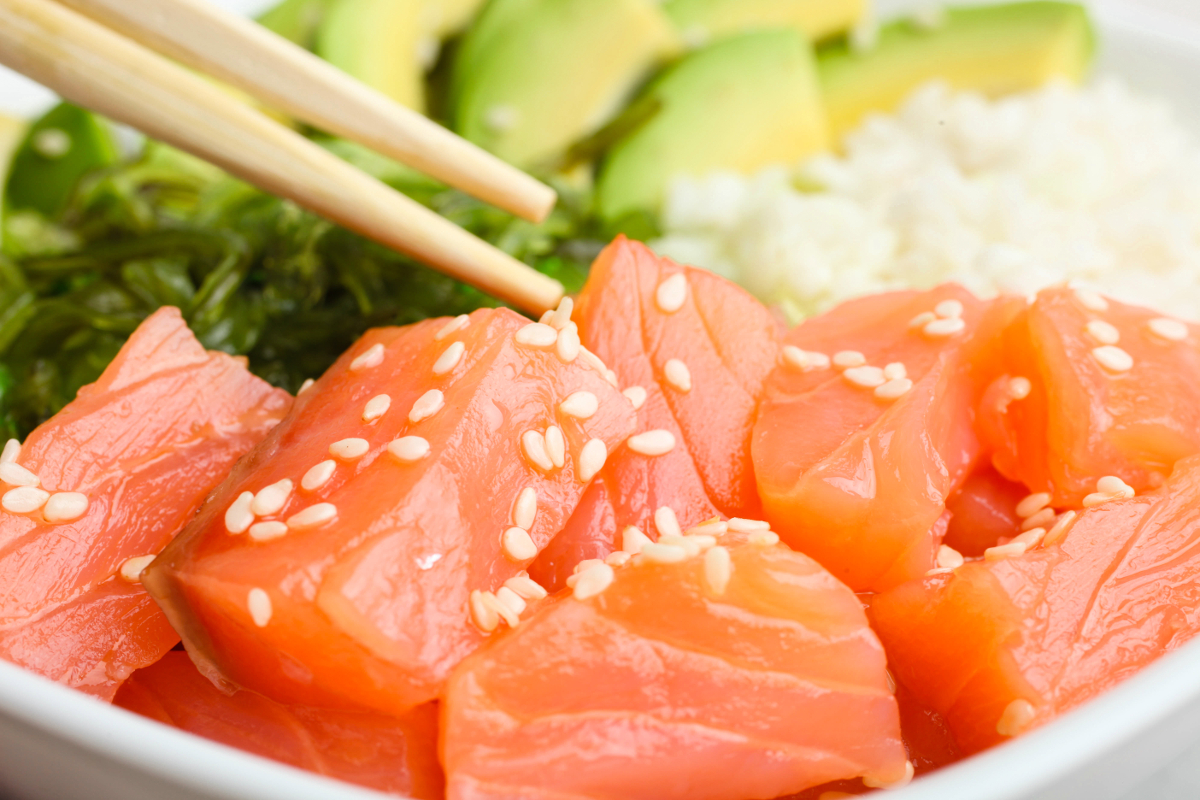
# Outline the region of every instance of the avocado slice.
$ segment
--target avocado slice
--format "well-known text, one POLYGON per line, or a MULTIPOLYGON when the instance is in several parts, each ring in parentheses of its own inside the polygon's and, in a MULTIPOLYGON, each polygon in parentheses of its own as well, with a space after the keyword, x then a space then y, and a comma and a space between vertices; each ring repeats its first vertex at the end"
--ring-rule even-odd
POLYGON ((430 41, 425 23, 425 0, 332 0, 317 34, 316 53, 335 66, 407 107, 424 113, 426 100, 424 76, 430 41))
POLYGON ((641 100, 656 99, 661 105, 658 114, 613 147, 603 163, 597 190, 600 214, 611 222, 638 212, 658 212, 670 180, 679 174, 699 175, 716 170, 751 172, 771 163, 792 163, 827 148, 829 140, 813 51, 807 39, 795 29, 777 28, 737 35, 694 52, 658 79, 641 100))
POLYGON ((685 42, 705 42, 728 35, 755 29, 773 27, 794 27, 815 41, 847 30, 863 17, 867 9, 867 0, 667 0, 663 7, 679 28, 685 42))
POLYGON ((484 4, 485 0, 428 0, 427 21, 431 28, 431 33, 440 40, 454 35, 460 32, 469 25, 476 14, 484 4))
POLYGON ((6 175, 8 164, 25 135, 27 124, 20 120, 2 115, 0 115, 0 176, 6 175))
POLYGON ((648 72, 678 51, 678 41, 671 23, 655 0, 493 0, 467 35, 454 66, 452 110, 453 125, 458 133, 514 164, 528 168, 558 157, 569 145, 595 131, 617 113, 648 72))
POLYGON ((74 105, 62 103, 49 111, 32 125, 13 156, 3 194, 4 204, 8 210, 32 210, 55 219, 66 206, 80 179, 88 172, 114 163, 119 158, 119 150, 107 124, 97 116, 74 105))
POLYGON ((975 90, 993 96, 1035 88, 1058 76, 1078 83, 1085 75, 1095 49, 1095 35, 1085 8, 1075 3, 1036 0, 987 6, 947 9, 939 26, 930 29, 910 20, 895 21, 882 28, 874 48, 858 54, 845 42, 834 43, 818 50, 818 63, 832 131, 837 139, 856 126, 868 112, 893 112, 920 84, 940 78, 954 88, 975 90))
POLYGON ((283 2, 269 9, 258 17, 257 21, 269 30, 307 49, 313 49, 318 31, 326 13, 333 0, 283 0, 283 2))

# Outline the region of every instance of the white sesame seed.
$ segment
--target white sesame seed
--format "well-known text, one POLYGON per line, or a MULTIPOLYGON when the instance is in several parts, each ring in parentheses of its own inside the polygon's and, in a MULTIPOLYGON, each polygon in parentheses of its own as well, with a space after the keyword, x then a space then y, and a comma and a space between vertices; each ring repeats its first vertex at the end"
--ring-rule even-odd
POLYGON ((965 563, 965 559, 960 552, 946 545, 941 545, 938 550, 936 559, 936 563, 939 568, 948 568, 953 569, 961 566, 965 563))
POLYGON ((674 449, 676 442, 675 437, 668 430, 652 430, 630 436, 626 441, 627 447, 633 452, 638 454, 652 457, 664 455, 674 449))
POLYGON ((39 510, 49 499, 50 495, 47 491, 31 486, 20 486, 7 491, 0 500, 0 507, 12 513, 29 513, 39 510))
POLYGON ((14 462, 1 462, 0 467, 0 482, 16 487, 37 487, 40 483, 38 476, 26 468, 14 462))
POLYGON ((690 536, 701 535, 724 535, 729 529, 727 523, 717 518, 714 518, 700 523, 690 528, 686 531, 686 535, 690 536))
POLYGON ((611 585, 615 577, 615 573, 612 567, 604 563, 599 563, 590 567, 579 574, 573 588, 573 595, 576 600, 585 600, 600 594, 611 585))
POLYGON ((360 371, 378 366, 383 362, 385 353, 384 347, 381 343, 376 343, 353 360, 350 365, 350 370, 355 372, 360 371))
POLYGON ((594 353, 585 347, 581 346, 580 355, 588 365, 600 373, 604 375, 607 371, 607 365, 594 353))
POLYGON ((1092 355, 1105 370, 1115 373, 1121 373, 1129 371, 1134 365, 1133 358, 1124 350, 1118 347, 1107 345, 1092 349, 1092 355))
POLYGON ((687 299, 688 285, 685 274, 681 272, 672 275, 658 284, 655 294, 656 306, 664 313, 671 314, 681 309, 687 299))
POLYGON ((253 524, 249 529, 249 537, 257 541, 267 541, 279 538, 287 534, 289 529, 288 525, 280 521, 266 521, 253 524))
POLYGON ((734 517, 728 521, 727 526, 728 530, 734 532, 751 532, 761 530, 769 530, 769 523, 759 520, 746 519, 734 517))
POLYGON ((559 406, 560 411, 567 416, 579 419, 589 419, 598 411, 599 402, 595 394, 589 391, 578 391, 569 395, 559 406))
POLYGON ((155 555, 143 555, 127 559, 121 566, 118 572, 119 577, 124 581, 131 584, 135 584, 140 583, 140 575, 155 559, 155 555))
POLYGON ((686 553, 689 558, 699 555, 702 549, 701 544, 694 537, 688 536, 660 536, 657 544, 664 545, 681 547, 686 553))
POLYGON ((289 517, 286 524, 289 529, 302 530, 317 527, 331 521, 337 517, 337 507, 330 503, 317 503, 289 517))
POLYGON ((1047 532, 1045 528, 1040 526, 1029 529, 1014 537, 1011 541, 1023 544, 1028 548, 1035 548, 1044 538, 1047 532))
POLYGON ((1108 502, 1114 500, 1122 499, 1121 496, 1107 493, 1096 492, 1086 495, 1082 501, 1082 505, 1085 509, 1094 507, 1108 502))
POLYGON ((523 345, 538 348, 546 348, 553 347, 558 337, 558 331, 549 325, 542 323, 530 323, 521 328, 514 336, 516 343, 523 345))
POLYGON ((301 488, 306 491, 314 491, 325 485, 332 477, 336 469, 337 463, 333 460, 327 459, 311 467, 304 475, 301 480, 301 488))
POLYGON ((901 362, 893 362, 886 365, 883 370, 884 377, 889 381, 906 378, 907 374, 906 366, 901 362))
POLYGON ((504 555, 511 560, 518 562, 531 560, 537 556, 538 551, 536 546, 527 530, 514 526, 505 530, 501 537, 501 544, 504 555))
POLYGON ((524 574, 513 577, 504 582, 504 586, 508 588, 516 594, 526 600, 545 598, 548 594, 545 588, 524 574))
POLYGON ((963 303, 955 299, 948 299, 938 303, 934 308, 934 312, 937 317, 945 319, 961 318, 964 311, 963 303))
POLYGON ((552 314, 548 324, 556 330, 561 331, 571 322, 571 317, 574 307, 574 302, 572 298, 568 296, 564 296, 557 307, 552 314))
POLYGON ((1097 492, 1111 494, 1126 498, 1135 496, 1135 490, 1120 478, 1116 476, 1106 476, 1101 478, 1097 481, 1096 488, 1097 492))
POLYGON ((779 543, 780 539, 777 533, 769 531, 757 531, 750 533, 747 539, 748 543, 759 546, 771 546, 779 543))
POLYGON ((544 471, 551 471, 555 466, 547 450, 545 435, 536 430, 530 430, 523 433, 521 437, 521 446, 526 460, 533 466, 544 471))
POLYGON ((289 479, 283 479, 262 489, 255 495, 249 510, 256 516, 268 516, 278 513, 284 506, 288 500, 293 489, 293 482, 289 479))
POLYGON ((89 499, 85 494, 74 492, 59 492, 51 495, 44 507, 43 514, 47 522, 55 523, 72 521, 82 517, 89 507, 89 499))
POLYGON ((330 455, 343 460, 354 460, 360 458, 368 452, 370 448, 370 444, 367 440, 360 438, 347 438, 333 443, 329 446, 328 451, 330 455))
POLYGON ((877 398, 885 400, 896 400, 909 392, 913 386, 913 381, 908 378, 899 378, 890 380, 874 389, 874 394, 877 398))
POLYGON ((565 465, 566 459, 566 443, 562 433, 561 429, 556 426, 549 426, 544 435, 546 453, 549 457, 555 468, 561 468, 565 465))
POLYGON ((582 347, 576 323, 569 323, 560 331, 555 344, 555 352, 560 361, 564 363, 573 363, 581 352, 582 347))
POLYGON ((688 556, 687 551, 684 547, 676 545, 648 542, 641 547, 640 554, 648 562, 666 564, 683 562, 688 556))
POLYGON ((681 392, 686 393, 690 391, 692 387, 692 380, 689 369, 683 361, 674 358, 667 361, 663 370, 664 377, 669 386, 681 392))
POLYGON ((782 358, 786 365, 802 372, 807 372, 828 369, 831 364, 831 359, 823 353, 806 351, 792 345, 787 345, 782 348, 782 358))
POLYGON ((1026 699, 1016 699, 1007 704, 996 725, 996 732, 1002 736, 1009 737, 1017 736, 1024 731, 1036 716, 1036 708, 1026 699))
POLYGON ((252 492, 246 491, 240 494, 227 510, 225 514, 225 522, 226 530, 231 534, 239 534, 244 532, 253 524, 255 516, 251 509, 255 496, 252 492))
POLYGON ((984 553, 984 557, 986 561, 995 561, 1004 559, 1009 557, 1022 555, 1027 549, 1027 545, 1021 542, 1010 541, 1008 544, 994 546, 986 549, 984 553))
POLYGON ((527 531, 532 529, 536 518, 537 510, 537 490, 532 487, 525 487, 518 495, 514 504, 511 518, 514 525, 527 531))
POLYGON ((602 468, 607 460, 608 453, 607 448, 603 440, 593 438, 586 443, 579 453, 577 467, 577 478, 584 483, 590 482, 602 468))
POLYGON ((1055 523, 1046 534, 1042 542, 1045 547, 1051 546, 1063 537, 1077 516, 1077 512, 1073 511, 1067 511, 1060 515, 1055 523))
POLYGON ((473 590, 469 596, 469 604, 470 616, 474 624, 485 633, 490 633, 496 629, 499 623, 499 614, 494 608, 483 600, 484 593, 478 590, 473 590))
POLYGON ((604 376, 605 380, 612 386, 615 388, 619 388, 619 378, 615 371, 611 369, 606 369, 604 376))
POLYGON ((383 416, 389 410, 391 403, 391 397, 385 394, 381 394, 374 397, 366 403, 362 416, 362 421, 367 424, 374 422, 383 416))
POLYGON ((0 464, 7 463, 13 463, 17 461, 19 457, 21 449, 21 443, 16 439, 8 439, 5 444, 2 452, 0 452, 0 464))
POLYGON ((717 537, 705 534, 691 534, 684 537, 684 539, 693 544, 701 551, 705 551, 717 544, 717 537))
POLYGON ((469 323, 469 315, 463 314, 452 319, 443 326, 435 335, 435 341, 441 341, 461 329, 465 328, 469 323))
POLYGON ((640 409, 647 398, 647 392, 642 386, 633 386, 625 389, 622 393, 630 402, 635 411, 640 409))
POLYGON ((873 388, 882 386, 887 382, 881 368, 872 366, 860 366, 846 369, 842 374, 845 379, 853 385, 863 388, 873 388))
POLYGON ((873 789, 898 789, 910 783, 914 777, 915 771, 914 767, 911 761, 906 761, 904 774, 900 778, 894 779, 890 778, 884 779, 869 775, 864 775, 861 779, 865 787, 873 789))
POLYGON ((1038 513, 1048 506, 1052 498, 1051 494, 1046 492, 1040 492, 1031 494, 1022 499, 1016 506, 1016 514, 1023 519, 1029 518, 1038 513))
POLYGON ((440 376, 456 368, 465 354, 465 344, 459 340, 450 344, 441 354, 435 362, 432 368, 433 374, 440 376))
POLYGON ((542 314, 538 321, 539 323, 543 324, 548 325, 553 318, 554 314, 554 309, 549 309, 542 314))
POLYGON ((705 552, 704 563, 704 573, 706 582, 713 593, 719 596, 725 593, 732 574, 732 565, 730 553, 725 547, 715 546, 705 552))
POLYGON ((651 540, 638 528, 634 526, 627 526, 622 533, 622 551, 634 555, 640 553, 645 545, 650 544, 651 540))
POLYGON ((1102 312, 1109 310, 1109 304, 1105 298, 1095 292, 1083 289, 1076 289, 1075 294, 1080 303, 1087 309, 1096 312, 1102 312))
POLYGON ((526 610, 527 602, 511 589, 506 586, 501 586, 495 593, 497 600, 505 606, 514 614, 518 616, 526 610))
POLYGON ((1101 345, 1114 345, 1118 343, 1120 339, 1120 334, 1117 328, 1108 322, 1101 320, 1091 320, 1086 324, 1085 329, 1086 334, 1101 345))
POLYGON ((511 627, 516 627, 519 623, 519 617, 507 606, 499 601, 495 594, 491 592, 482 592, 480 596, 481 602, 492 610, 511 627))
POLYGON ((297 391, 297 396, 301 395, 311 388, 315 384, 315 380, 311 378, 308 378, 303 381, 301 385, 297 391))
POLYGON ((939 318, 933 311, 926 311, 920 313, 911 319, 908 325, 909 329, 913 329, 922 328, 929 323, 939 318))
POLYGON ((429 442, 421 436, 405 436, 390 442, 387 447, 389 454, 402 463, 412 463, 423 459, 429 455, 431 450, 429 442))
POLYGON ((867 362, 866 358, 860 351, 844 350, 834 354, 832 358, 832 363, 835 368, 841 370, 864 366, 867 362))
POLYGON ((270 597, 263 589, 255 587, 249 591, 247 599, 247 606, 253 622, 258 627, 265 627, 270 621, 273 614, 273 609, 270 597))
POLYGON ((1025 531, 1037 528, 1045 527, 1052 524, 1057 515, 1053 508, 1046 507, 1022 520, 1020 530, 1025 531))
POLYGON ((444 408, 445 403, 444 394, 440 390, 432 389, 425 393, 415 401, 409 413, 408 418, 410 423, 418 423, 434 415, 444 408))
POLYGON ((603 559, 597 558, 590 558, 588 559, 584 559, 576 563, 573 569, 573 574, 577 575, 585 571, 595 565, 603 563, 603 559))
POLYGON ((938 318, 926 324, 922 329, 925 335, 932 338, 942 338, 952 336, 964 330, 966 326, 965 322, 959 317, 954 317, 950 318, 938 318))
POLYGON ((1189 334, 1188 326, 1184 323, 1174 319, 1166 318, 1155 318, 1148 321, 1147 326, 1151 333, 1163 339, 1174 342, 1185 340, 1189 334))
POLYGON ((660 539, 665 536, 682 536, 682 530, 674 510, 668 506, 664 506, 657 509, 654 514, 655 527, 659 535, 660 539))
POLYGON ((610 553, 604 560, 605 563, 613 567, 619 567, 624 565, 631 559, 631 555, 621 550, 610 553))
POLYGON ((1011 398, 1015 400, 1022 400, 1029 396, 1032 389, 1032 382, 1027 378, 1018 376, 1010 379, 1008 385, 1008 393, 1011 398))

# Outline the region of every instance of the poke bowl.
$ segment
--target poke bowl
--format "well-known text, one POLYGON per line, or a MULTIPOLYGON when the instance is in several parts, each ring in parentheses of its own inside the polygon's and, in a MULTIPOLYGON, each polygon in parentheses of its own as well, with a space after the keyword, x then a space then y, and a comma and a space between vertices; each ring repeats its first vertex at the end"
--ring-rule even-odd
POLYGON ((809 4, 801 36, 767 2, 714 13, 723 3, 565 0, 465 2, 290 0, 261 16, 264 25, 556 187, 560 207, 543 223, 523 223, 366 150, 263 109, 353 164, 563 283, 569 296, 536 320, 183 154, 65 103, 34 120, 0 120, 0 166, 8 160, 0 243, 0 482, 0 796, 23 798, 550 798, 687 797, 829 800, 885 791, 899 800, 1192 797, 1200 780, 1188 766, 1200 745, 1200 677, 1194 544, 1200 387, 1200 225, 1200 119, 1190 107, 1200 76, 1200 18, 1144 3, 809 4), (559 60, 594 64, 596 75, 546 77, 559 60))

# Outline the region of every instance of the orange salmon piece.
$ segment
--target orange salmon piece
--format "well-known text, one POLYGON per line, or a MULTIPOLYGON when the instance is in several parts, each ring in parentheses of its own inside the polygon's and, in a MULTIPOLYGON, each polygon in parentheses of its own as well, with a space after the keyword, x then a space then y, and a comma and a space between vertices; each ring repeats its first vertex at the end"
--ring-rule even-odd
POLYGON ((1200 569, 1200 535, 1194 527, 1195 510, 1200 500, 1200 456, 1181 461, 1165 487, 1142 496, 1103 503, 1081 512, 1061 539, 1020 555, 997 560, 969 562, 950 573, 911 582, 876 596, 868 614, 886 648, 893 673, 924 704, 943 715, 963 752, 968 755, 1049 721, 1114 686, 1161 655, 1176 648, 1200 631, 1200 599, 1194 589, 1200 569))
MULTIPOLYGON (((670 506, 684 528, 716 516, 758 518, 761 514, 750 449, 754 417, 765 380, 778 358, 779 326, 764 306, 740 287, 710 272, 678 265, 621 236, 597 258, 578 303, 577 319, 582 343, 613 370, 623 388, 645 398, 638 410, 638 434, 654 431, 671 444, 665 453, 639 451, 637 437, 616 453, 603 473, 611 513, 593 511, 604 524, 600 530, 589 524, 572 525, 553 546, 566 567, 613 549, 617 532, 632 524, 655 539, 658 533, 652 521, 656 509, 670 506)), ((540 562, 530 570, 553 587, 560 587, 563 574, 540 562)))
POLYGON ((442 705, 442 762, 447 770, 448 800, 547 798, 735 800, 777 797, 836 780, 865 776, 874 786, 904 782, 912 774, 901 740, 896 702, 888 687, 883 653, 857 597, 814 561, 779 545, 749 543, 745 534, 726 534, 713 543, 694 536, 693 557, 682 544, 657 544, 653 562, 648 548, 623 566, 594 565, 577 576, 573 590, 546 600, 518 627, 499 636, 462 662, 451 678, 442 705))
POLYGON ((1034 492, 1051 492, 1053 506, 1078 508, 1099 477, 1114 474, 1139 491, 1160 487, 1178 460, 1200 451, 1200 354, 1196 326, 1165 318, 1153 311, 1065 287, 1044 290, 1004 333, 1005 376, 989 391, 980 408, 981 429, 998 470, 1008 478, 1022 482, 1034 492), (1016 400, 1009 389, 1012 376, 1027 381, 1028 391, 1016 400))
POLYGON ((987 304, 957 285, 948 284, 927 292, 899 292, 852 300, 819 317, 805 321, 786 336, 782 364, 771 374, 753 433, 754 467, 766 517, 790 546, 812 556, 856 591, 879 591, 924 574, 932 565, 945 525, 936 525, 950 497, 962 484, 983 452, 974 427, 975 408, 998 363, 999 332, 1024 301, 1005 298, 987 304))
POLYGON ((944 543, 967 557, 981 557, 985 550, 1020 533, 1022 520, 1017 513, 1017 505, 1030 493, 1025 486, 1005 479, 989 463, 981 463, 947 502, 947 511, 951 514, 944 543))
POLYGON ((118 575, 128 560, 159 553, 242 456, 265 436, 287 412, 292 398, 249 373, 243 360, 204 350, 175 308, 162 308, 139 326, 95 384, 83 387, 74 401, 30 434, 14 459, 0 467, 0 479, 37 483, 37 487, 2 486, 5 510, 0 511, 0 657, 58 682, 108 701, 133 670, 153 663, 178 642, 178 636, 133 574, 127 580, 118 575), (34 508, 13 513, 10 500, 32 493, 34 508))
POLYGON ((396 715, 436 698, 450 670, 498 625, 495 592, 525 569, 567 521, 594 473, 633 429, 633 409, 597 369, 578 356, 566 362, 556 351, 557 331, 503 309, 478 311, 468 317, 370 331, 298 400, 293 412, 230 476, 179 539, 156 561, 144 578, 204 674, 289 704, 360 708, 396 715), (589 393, 596 410, 585 419, 563 412, 563 402, 576 393, 589 393))
POLYGON ((283 705, 248 690, 226 695, 200 674, 185 652, 169 652, 157 664, 137 671, 118 691, 113 704, 185 732, 331 778, 420 800, 441 800, 445 781, 437 758, 437 704, 427 704, 397 718, 372 713, 283 705))

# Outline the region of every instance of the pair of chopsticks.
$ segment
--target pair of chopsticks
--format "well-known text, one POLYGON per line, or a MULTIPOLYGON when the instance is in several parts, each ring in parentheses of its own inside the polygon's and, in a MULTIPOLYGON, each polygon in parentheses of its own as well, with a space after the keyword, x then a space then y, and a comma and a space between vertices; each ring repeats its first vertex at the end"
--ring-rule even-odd
POLYGON ((553 190, 430 121, 356 81, 310 53, 255 24, 199 0, 0 0, 0 61, 68 99, 218 165, 234 175, 536 314, 556 305, 564 292, 561 285, 378 181, 175 63, 172 59, 237 87, 273 107, 337 136, 354 140, 490 203, 537 222, 546 217, 556 200, 553 190))

